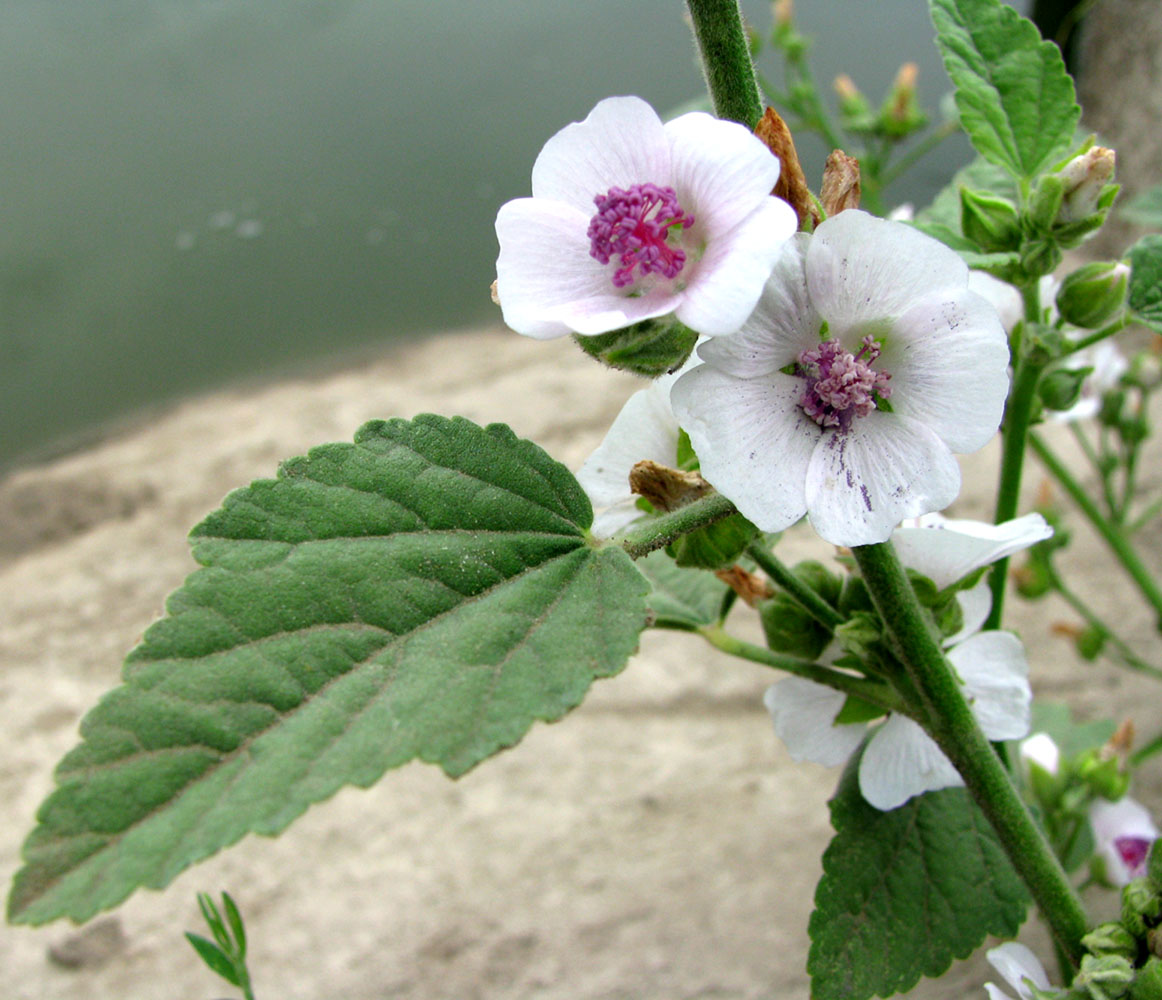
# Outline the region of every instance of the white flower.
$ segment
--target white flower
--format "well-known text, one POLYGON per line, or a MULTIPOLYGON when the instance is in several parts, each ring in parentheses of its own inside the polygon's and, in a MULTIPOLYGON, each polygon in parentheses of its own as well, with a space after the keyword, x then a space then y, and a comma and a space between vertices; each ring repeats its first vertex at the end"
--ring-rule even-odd
MULTIPOLYGON (((1011 632, 993 631, 975 634, 988 612, 987 595, 982 612, 973 605, 966 612, 966 624, 947 653, 983 732, 993 741, 1024 737, 1029 727, 1031 692, 1027 679, 1028 666, 1021 643, 1011 632)), ((978 522, 943 520, 927 527, 899 528, 892 537, 905 564, 930 577, 942 590, 979 568, 1048 537, 1053 531, 1037 513, 995 526, 978 522)), ((871 736, 859 766, 860 791, 869 803, 882 810, 893 809, 922 792, 964 784, 950 761, 917 723, 902 715, 890 714, 871 736)), ((841 763, 857 748, 867 732, 866 723, 834 723, 847 698, 842 692, 794 676, 771 686, 763 696, 776 730, 794 760, 808 759, 830 767, 841 763)))
POLYGON ((1021 742, 1019 746, 1019 754, 1022 760, 1031 765, 1035 764, 1051 776, 1057 775, 1060 767, 1060 750, 1056 743, 1047 733, 1039 732, 1033 734, 1021 742))
POLYGON ((708 342, 698 350, 703 363, 676 382, 670 401, 699 456, 702 474, 762 531, 781 531, 807 514, 818 534, 834 544, 859 545, 885 541, 900 520, 946 507, 959 492, 960 472, 953 455, 980 449, 997 431, 1008 387, 1006 336, 994 308, 967 288, 968 269, 955 252, 908 226, 849 210, 825 220, 812 236, 796 235, 778 262, 753 314, 736 334, 708 342))
POLYGON ((1116 885, 1123 886, 1145 873, 1150 848, 1159 835, 1150 813, 1142 804, 1126 796, 1116 802, 1100 799, 1093 800, 1089 808, 1089 818, 1095 841, 1095 852, 1104 859, 1107 878, 1116 885))
MULTIPOLYGON (((1050 984, 1046 972, 1032 951, 1024 945, 1017 942, 1007 942, 986 952, 987 959, 994 968, 1016 992, 1018 1000, 1030 1000, 1030 985, 1042 990, 1049 990, 1050 984)), ((1014 1000, 1010 995, 991 983, 986 983, 985 988, 990 1000, 1014 1000)))
POLYGON ((517 332, 542 340, 575 332, 591 336, 672 312, 687 326, 708 336, 736 331, 753 308, 784 242, 794 233, 798 221, 790 206, 770 194, 781 168, 778 159, 745 127, 700 113, 685 114, 664 125, 649 105, 637 97, 615 97, 600 101, 584 121, 567 126, 548 141, 537 158, 532 173, 532 197, 513 200, 501 207, 495 225, 501 249, 497 263, 497 292, 506 323, 517 332))

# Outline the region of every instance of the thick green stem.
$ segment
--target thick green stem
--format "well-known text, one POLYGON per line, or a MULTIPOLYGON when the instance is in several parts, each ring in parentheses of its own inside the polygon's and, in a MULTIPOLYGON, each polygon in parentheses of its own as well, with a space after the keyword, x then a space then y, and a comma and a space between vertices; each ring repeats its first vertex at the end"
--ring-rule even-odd
POLYGON ((667 546, 680 537, 699 528, 704 527, 735 513, 735 506, 721 494, 714 493, 671 512, 648 520, 630 530, 617 541, 633 559, 641 558, 653 551, 667 546))
POLYGON ((712 646, 732 655, 793 674, 811 681, 857 697, 864 701, 889 711, 904 712, 905 707, 899 695, 886 684, 861 678, 819 665, 811 661, 774 652, 768 649, 737 638, 725 632, 720 626, 712 625, 697 630, 712 646))
POLYGON ((993 827, 1001 843, 1061 945, 1075 964, 1082 955, 1081 937, 1086 933, 1088 922, 1081 903, 1053 851, 1023 803, 992 746, 981 731, 905 573, 889 542, 853 548, 853 553, 876 608, 896 644, 907 673, 920 698, 931 726, 930 733, 961 774, 969 791, 993 827))
POLYGON ((750 129, 755 127, 763 111, 752 60, 737 0, 687 0, 709 90, 717 117, 738 122, 750 129))
POLYGON ((1031 448, 1049 472, 1077 505, 1090 523, 1107 544, 1157 615, 1157 629, 1162 632, 1162 590, 1138 554, 1128 535, 1106 518, 1084 488, 1072 475, 1068 469, 1038 434, 1032 433, 1028 436, 1031 448))
POLYGON ((818 622, 830 630, 834 629, 845 621, 845 617, 812 588, 802 581, 761 542, 756 542, 748 547, 747 552, 770 579, 785 591, 806 611, 818 622))

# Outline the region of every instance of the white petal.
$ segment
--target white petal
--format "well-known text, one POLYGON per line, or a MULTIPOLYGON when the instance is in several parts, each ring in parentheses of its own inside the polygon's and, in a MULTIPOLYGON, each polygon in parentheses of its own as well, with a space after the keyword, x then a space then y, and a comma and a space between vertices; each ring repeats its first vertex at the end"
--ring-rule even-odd
POLYGON ((1024 308, 1020 293, 1014 286, 1002 281, 983 271, 972 270, 969 274, 968 283, 969 289, 987 300, 997 312, 1002 324, 1007 331, 1012 329, 1023 316, 1024 308))
POLYGON ((1089 819, 1094 835, 1096 851, 1105 859, 1107 876, 1117 885, 1124 885, 1143 872, 1131 870, 1119 852, 1117 841, 1123 838, 1151 843, 1158 838, 1159 833, 1148 810, 1138 802, 1126 795, 1115 803, 1098 798, 1089 805, 1089 819))
MULTIPOLYGON (((698 227, 711 242, 719 239, 735 228, 769 199, 785 205, 770 196, 780 173, 780 162, 751 131, 736 123, 717 119, 705 113, 696 112, 683 115, 667 123, 663 128, 670 143, 672 168, 671 182, 683 207, 694 215, 698 227)), ((781 238, 785 238, 797 229, 797 219, 781 238)))
POLYGON ((711 238, 704 255, 691 269, 683 301, 677 311, 678 319, 701 334, 714 336, 733 333, 739 329, 753 310, 768 278, 788 239, 794 234, 797 221, 794 211, 783 201, 768 196, 758 205, 747 219, 730 231, 711 238))
POLYGON ((983 578, 977 585, 969 589, 957 592, 956 597, 962 611, 962 625, 959 631, 943 639, 943 646, 948 647, 962 642, 978 632, 983 626, 991 610, 992 598, 991 589, 987 580, 983 578))
POLYGON ((751 378, 772 375, 796 360, 802 351, 818 345, 821 320, 810 302, 804 268, 806 248, 810 237, 806 234, 796 234, 783 248, 754 310, 736 333, 709 341, 699 349, 699 356, 726 373, 742 378, 751 378))
POLYGON ((927 791, 963 785, 963 781, 951 763, 935 743, 918 724, 904 716, 893 714, 872 736, 860 762, 859 777, 861 793, 870 804, 881 810, 895 809, 914 796, 927 791))
POLYGON ((803 413, 799 405, 802 389, 799 379, 779 374, 767 379, 744 380, 728 375, 705 363, 679 378, 671 392, 671 404, 681 426, 686 430, 699 457, 702 475, 762 531, 780 531, 797 522, 806 511, 805 479, 812 452, 819 435, 818 427, 803 413))
POLYGON ((600 101, 583 121, 566 126, 546 143, 535 162, 532 173, 532 193, 534 197, 566 202, 585 215, 584 234, 595 211, 594 196, 606 194, 612 186, 627 188, 633 184, 649 182, 664 186, 671 184, 670 145, 659 117, 647 103, 636 97, 612 97, 600 101))
POLYGON ((842 708, 846 698, 843 693, 798 677, 790 677, 773 685, 764 693, 764 703, 772 717, 776 734, 785 744, 792 759, 799 761, 808 760, 827 766, 836 766, 845 762, 858 746, 867 727, 863 723, 833 725, 834 718, 842 708))
POLYGON ((838 545, 854 546, 885 541, 902 519, 945 508, 959 492, 960 474, 955 460, 943 442, 924 425, 896 414, 877 411, 854 421, 848 433, 826 432, 813 452, 807 474, 806 501, 810 522, 823 539, 838 545))
POLYGON ((988 1000, 1014 1000, 1011 996, 990 982, 984 984, 984 988, 986 992, 988 1000))
POLYGON ((1061 756, 1059 748, 1053 739, 1045 732, 1038 732, 1021 741, 1019 745, 1019 755, 1025 761, 1036 764, 1051 775, 1056 775, 1059 769, 1061 756))
POLYGON ((944 519, 930 527, 917 528, 902 526, 893 533, 892 541, 902 562, 931 579, 942 590, 976 570, 1031 546, 1052 536, 1053 530, 1039 513, 1031 513, 998 525, 967 519, 944 519))
POLYGON ((958 454, 978 450, 997 432, 1009 387, 1007 338, 995 310, 983 299, 961 288, 919 297, 892 320, 876 369, 891 372, 891 405, 895 412, 924 421, 958 454))
POLYGON ((669 406, 668 386, 656 384, 634 393, 619 412, 602 442, 577 472, 577 478, 596 507, 607 506, 631 496, 628 481, 630 470, 639 461, 648 459, 671 467, 676 465, 679 434, 678 423, 669 406))
POLYGON ((964 684, 966 696, 985 735, 992 740, 1020 739, 1029 732, 1032 695, 1028 682, 1028 664, 1022 644, 1012 632, 988 631, 973 636, 948 651, 947 656, 964 684))
POLYGON ((585 232, 589 220, 565 203, 538 199, 518 199, 502 205, 495 224, 501 250, 497 262, 497 292, 506 324, 519 333, 539 339, 549 339, 573 332, 594 334, 620 328, 642 319, 672 312, 680 298, 661 287, 639 297, 628 297, 613 286, 607 269, 590 256, 585 232))
POLYGON ((1029 997, 1029 987, 1023 980, 1028 979, 1039 989, 1050 989, 1050 983, 1043 967, 1032 951, 1024 945, 1017 942, 1007 942, 986 952, 987 959, 1010 986, 1017 990, 1019 997, 1025 1000, 1029 997))
POLYGON ((967 287, 968 268, 954 251, 906 224, 879 219, 857 210, 848 210, 826 219, 816 230, 808 250, 807 274, 813 302, 838 336, 851 327, 898 317, 920 298, 942 290, 967 287))

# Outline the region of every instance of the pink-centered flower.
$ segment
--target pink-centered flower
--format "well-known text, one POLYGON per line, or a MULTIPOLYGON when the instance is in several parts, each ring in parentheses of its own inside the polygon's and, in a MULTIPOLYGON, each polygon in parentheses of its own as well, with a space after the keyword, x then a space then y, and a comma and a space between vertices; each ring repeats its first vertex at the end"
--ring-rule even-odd
POLYGON ((997 431, 1009 385, 1007 339, 994 307, 968 288, 968 268, 954 251, 908 226, 849 210, 825 220, 811 236, 795 235, 778 262, 753 313, 737 333, 705 343, 698 352, 703 363, 677 381, 670 401, 699 458, 703 475, 761 530, 779 532, 805 515, 826 541, 851 546, 885 541, 901 520, 945 508, 959 492, 960 472, 953 454, 973 452, 997 431))
POLYGON ((1095 853, 1104 860, 1106 875, 1113 884, 1123 886, 1145 873, 1148 856, 1153 843, 1160 835, 1149 811, 1140 803, 1126 795, 1115 802, 1099 799, 1094 800, 1089 807, 1089 819, 1095 842, 1095 853))
POLYGON ((650 106, 637 97, 615 97, 600 101, 584 121, 568 125, 545 144, 532 169, 532 197, 513 200, 501 207, 495 224, 501 251, 497 263, 497 292, 506 324, 519 333, 543 340, 574 332, 591 336, 671 313, 687 326, 707 336, 736 331, 753 309, 783 244, 797 229, 797 218, 788 204, 770 195, 781 169, 778 159, 745 127, 700 113, 685 114, 664 125, 650 106))

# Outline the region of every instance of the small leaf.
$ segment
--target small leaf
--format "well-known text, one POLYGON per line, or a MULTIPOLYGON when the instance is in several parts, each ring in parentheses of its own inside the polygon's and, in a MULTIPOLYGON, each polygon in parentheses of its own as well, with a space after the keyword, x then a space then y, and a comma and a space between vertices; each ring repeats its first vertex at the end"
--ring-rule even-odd
POLYGON ((204 919, 211 931, 216 941, 225 951, 231 947, 231 940, 226 930, 220 914, 211 897, 205 893, 197 893, 197 899, 198 905, 204 919))
POLYGON ((858 752, 850 760, 830 805, 836 835, 823 856, 824 874, 817 888, 809 929, 812 942, 808 963, 813 995, 818 1000, 864 1000, 910 990, 922 976, 940 976, 955 958, 965 958, 991 934, 1013 937, 1024 918, 1030 900, 983 815, 961 787, 918 795, 896 810, 881 812, 865 802, 858 789, 858 752))
POLYGON ((1141 321, 1157 332, 1162 332, 1162 235, 1154 234, 1142 238, 1130 250, 1128 254, 1131 266, 1131 273, 1129 282, 1128 301, 1130 307, 1141 321))
POLYGON ((240 981, 232 959, 217 945, 205 938, 186 931, 185 937, 207 966, 216 974, 234 986, 240 986, 240 981))
POLYGON ((697 333, 670 316, 648 319, 621 329, 598 335, 574 335, 574 339, 584 352, 609 367, 652 378, 677 370, 691 354, 697 341, 697 333))
POLYGON ((556 721, 581 701, 594 679, 620 672, 646 623, 646 581, 621 548, 591 544, 592 506, 568 470, 506 427, 430 416, 365 425, 352 444, 329 444, 283 464, 277 480, 262 480, 234 493, 191 534, 195 558, 205 567, 190 576, 126 662, 123 685, 107 695, 81 722, 82 742, 57 767, 58 788, 41 807, 8 902, 11 920, 35 924, 66 915, 80 921, 123 900, 136 886, 163 887, 185 868, 251 832, 276 835, 307 809, 349 783, 367 788, 389 768, 417 759, 437 764, 453 777, 521 739, 534 721, 556 721))
POLYGON ((955 96, 961 123, 977 151, 988 160, 1003 167, 1018 178, 1030 180, 1070 148, 1080 113, 1072 84, 1057 46, 1042 39, 1035 25, 999 0, 931 0, 931 12, 944 65, 956 89, 955 96))
POLYGON ((245 957, 247 946, 245 927, 240 913, 232 897, 224 891, 222 897, 227 920, 233 933, 234 941, 237 947, 237 954, 240 959, 245 957))
POLYGON ((718 621, 723 599, 729 588, 710 572, 679 567, 664 551, 655 551, 636 564, 650 582, 652 588, 647 601, 657 627, 692 630, 718 621))

